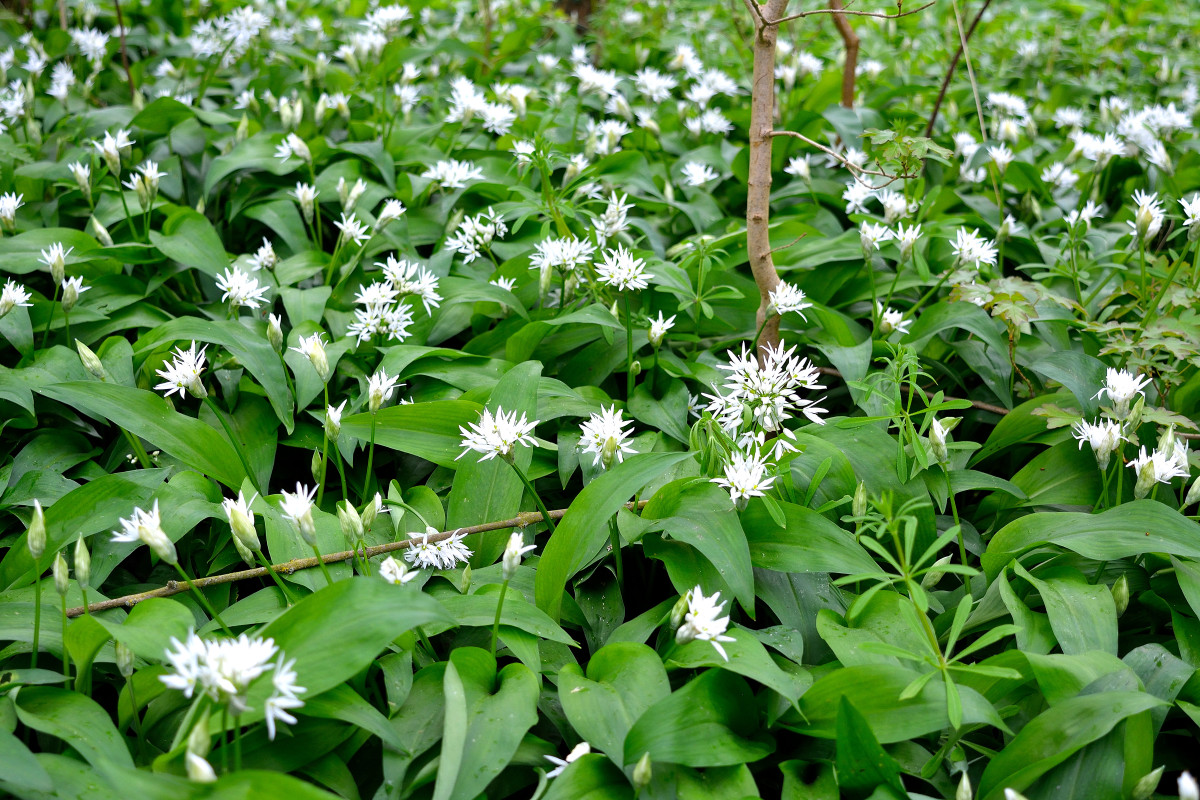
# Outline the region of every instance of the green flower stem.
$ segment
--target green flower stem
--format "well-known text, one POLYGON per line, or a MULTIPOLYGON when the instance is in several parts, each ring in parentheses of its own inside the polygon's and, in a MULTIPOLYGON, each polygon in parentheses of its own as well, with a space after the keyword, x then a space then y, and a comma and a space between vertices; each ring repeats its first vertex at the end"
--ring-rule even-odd
POLYGON ((151 469, 153 465, 148 455, 138 439, 128 431, 118 426, 122 433, 129 443, 133 452, 143 469, 151 469))
POLYGON ((138 239, 138 231, 133 221, 132 215, 129 209, 125 195, 124 188, 119 179, 119 175, 112 175, 117 187, 117 192, 121 200, 127 222, 134 239, 138 239))
POLYGON ((871 311, 871 315, 873 332, 878 326, 879 308, 874 265, 870 256, 868 254, 864 259, 865 265, 868 275, 872 298, 871 311))
POLYGON ((42 348, 45 349, 47 345, 55 310, 58 303, 60 287, 56 283, 54 290, 49 316, 47 320, 43 335, 42 348))
POLYGON ((364 503, 368 501, 373 469, 373 458, 375 446, 375 440, 377 417, 376 413, 372 413, 367 465, 366 470, 361 498, 364 503))
POLYGON ((219 740, 220 740, 222 756, 222 772, 228 775, 229 769, 229 749, 227 745, 228 713, 227 708, 223 707, 221 712, 219 740))
POLYGON ((631 398, 634 390, 635 377, 633 373, 633 358, 634 354, 633 341, 633 327, 628 292, 624 292, 623 296, 625 315, 625 325, 627 337, 627 401, 631 398))
POLYGON ((213 401, 211 397, 206 395, 203 400, 220 422, 234 449, 238 456, 247 477, 251 482, 256 491, 262 495, 262 491, 258 484, 256 476, 249 464, 240 442, 234 433, 229 423, 213 401))
POLYGON ((282 593, 286 604, 291 605, 295 600, 293 595, 282 581, 280 577, 263 553, 261 549, 256 549, 254 552, 260 562, 269 573, 282 593))
POLYGON ((69 313, 64 307, 63 311, 64 315, 64 320, 66 340, 69 342, 73 340, 72 339, 69 318, 69 313))
POLYGON ((515 461, 508 461, 523 483, 526 489, 532 496, 539 511, 542 515, 545 522, 552 535, 555 531, 555 527, 549 512, 537 492, 533 485, 520 468, 516 465, 515 461))
POLYGON ((327 582, 327 585, 332 585, 333 581, 327 566, 319 550, 318 546, 314 543, 312 545, 312 549, 317 559, 318 563, 327 582))
POLYGON ((70 691, 70 658, 69 651, 66 645, 67 629, 68 622, 66 612, 67 608, 65 594, 61 598, 61 618, 63 649, 63 671, 64 687, 70 691))
POLYGON ((1100 562, 1092 578, 1089 582, 1090 584, 1095 585, 1099 583, 1101 577, 1109 562, 1106 560, 1100 562))
MULTIPOLYGON (((1143 336, 1146 328, 1156 320, 1158 313, 1158 309, 1167 292, 1174 283, 1177 273, 1187 258, 1187 251, 1186 247, 1171 269, 1162 287, 1155 297, 1142 321, 1138 334, 1139 339, 1143 336)), ((1200 253, 1200 247, 1197 247, 1197 252, 1200 253)))
POLYGON ((433 660, 437 661, 438 657, 434 647, 421 626, 418 626, 416 629, 419 639, 433 660))
POLYGON ((762 333, 772 316, 772 314, 768 313, 764 315, 763 321, 759 326, 753 340, 753 347, 756 354, 758 350, 758 343, 762 333))
POLYGON ((1101 493, 1093 507, 1092 512, 1094 513, 1102 507, 1108 508, 1110 505, 1108 499, 1108 492, 1112 471, 1106 468, 1103 472, 1101 493))
POLYGON ((348 500, 349 498, 347 482, 344 464, 340 454, 340 451, 335 443, 334 450, 334 462, 339 473, 342 495, 344 499, 348 500))
POLYGON ((34 562, 35 580, 34 578, 35 594, 34 625, 31 658, 31 669, 36 669, 37 665, 39 649, 41 610, 41 574, 37 559, 35 557, 34 562))
POLYGON ((242 768, 242 728, 238 721, 236 715, 234 718, 234 770, 239 772, 242 768))
POLYGON ((496 649, 499 625, 500 625, 503 604, 509 583, 509 580, 503 580, 498 598, 495 616, 491 634, 490 647, 490 653, 494 657, 496 653, 496 649))
POLYGON ((1123 480, 1125 464, 1123 456, 1123 443, 1117 451, 1116 467, 1117 471, 1117 482, 1116 499, 1113 507, 1123 503, 1123 480))
POLYGON ((623 590, 624 586, 623 574, 623 560, 621 546, 621 540, 615 514, 610 521, 610 539, 614 561, 614 567, 619 588, 623 590))
POLYGON ((144 751, 145 745, 138 705, 135 692, 134 683, 131 675, 126 681, 130 697, 132 721, 137 741, 137 752, 139 755, 144 751))
POLYGON ((1139 236, 1139 253, 1140 275, 1140 293, 1139 300, 1145 302, 1147 290, 1147 282, 1145 258, 1145 244, 1144 237, 1139 236))
MULTIPOLYGON (((320 478, 318 486, 317 507, 321 506, 325 489, 328 461, 329 438, 327 428, 323 433, 322 456, 322 464, 320 472, 320 478)), ((328 386, 326 382, 324 389, 325 408, 329 409, 329 399, 328 386)))
POLYGON ((225 623, 206 597, 200 590, 186 573, 180 565, 176 561, 173 565, 185 582, 198 598, 202 605, 212 618, 219 624, 226 634, 232 636, 232 631, 225 623))
POLYGON ((1193 261, 1193 270, 1192 283, 1193 289, 1200 289, 1200 244, 1196 248, 1193 261))
POLYGON ((959 549, 960 563, 966 566, 967 562, 967 554, 960 519, 957 509, 954 491, 950 479, 950 474, 946 465, 942 464, 943 473, 945 477, 949 501, 951 508, 955 525, 958 529, 957 540, 959 549))

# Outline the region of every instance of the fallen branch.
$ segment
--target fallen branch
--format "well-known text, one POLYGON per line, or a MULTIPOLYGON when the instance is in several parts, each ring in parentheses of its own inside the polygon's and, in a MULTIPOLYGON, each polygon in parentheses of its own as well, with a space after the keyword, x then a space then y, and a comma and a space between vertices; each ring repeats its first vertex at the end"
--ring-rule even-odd
MULTIPOLYGON (((514 518, 441 532, 417 539, 408 539, 365 548, 365 556, 369 558, 405 549, 417 543, 444 541, 457 534, 469 535, 516 527, 523 527, 543 521, 541 512, 522 512, 514 518)), ((170 596, 190 591, 186 583, 172 581, 157 589, 96 602, 88 605, 70 608, 65 613, 70 619, 86 613, 92 613, 117 608, 128 608, 150 598, 170 596)), ((260 567, 196 579, 194 583, 199 588, 270 576, 265 568, 260 567)), ((307 557, 272 565, 276 573, 289 575, 301 570, 317 567, 320 561, 315 557, 307 557)), ((323 555, 320 560, 327 564, 351 560, 364 551, 349 550, 323 555)), ((557 521, 564 516, 567 509, 549 510, 550 517, 557 521)), ((649 501, 643 500, 637 503, 626 503, 625 508, 635 510, 642 508, 649 501)))

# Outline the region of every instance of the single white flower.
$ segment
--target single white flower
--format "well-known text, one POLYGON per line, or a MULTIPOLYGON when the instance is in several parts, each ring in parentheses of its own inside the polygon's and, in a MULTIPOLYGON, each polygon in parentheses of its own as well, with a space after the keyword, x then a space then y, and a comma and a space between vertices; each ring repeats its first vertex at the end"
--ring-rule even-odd
POLYGON ((776 288, 769 293, 769 313, 773 313, 781 316, 787 313, 796 313, 807 321, 803 311, 813 306, 803 291, 781 280, 776 288))
POLYGON ((390 399, 397 385, 398 376, 388 376, 385 370, 381 370, 369 377, 368 386, 368 399, 369 409, 372 414, 377 413, 383 403, 390 399))
POLYGON ((593 453, 595 457, 593 465, 608 469, 613 462, 622 463, 624 455, 636 452, 629 443, 631 432, 624 427, 634 424, 632 420, 624 420, 621 412, 613 405, 597 414, 592 414, 587 422, 582 424, 580 444, 584 453, 593 453))
POLYGON ((1176 477, 1189 478, 1189 471, 1185 468, 1181 468, 1175 449, 1168 450, 1156 449, 1149 452, 1142 446, 1137 457, 1127 463, 1135 470, 1137 477, 1134 492, 1135 499, 1141 499, 1148 495, 1156 482, 1168 484, 1176 477))
POLYGON ((157 498, 149 512, 135 507, 133 514, 128 518, 119 519, 122 530, 113 532, 111 542, 140 542, 146 544, 162 561, 174 565, 178 562, 175 546, 162 528, 157 498))
POLYGON ((309 336, 300 338, 298 347, 288 348, 307 357, 322 381, 326 382, 331 374, 323 342, 323 334, 319 332, 309 336))
POLYGON ((174 352, 172 362, 166 365, 164 369, 156 370, 156 374, 164 380, 156 386, 156 390, 164 392, 167 397, 176 392, 182 397, 186 392, 199 399, 207 398, 207 392, 200 377, 205 365, 205 352, 207 345, 198 349, 194 340, 187 351, 178 346, 174 352))
POLYGON ((903 312, 889 307, 885 308, 881 302, 876 301, 875 307, 879 323, 878 329, 881 336, 889 336, 892 332, 897 331, 902 335, 907 334, 914 320, 904 318, 903 312))
POLYGON ((253 552, 260 550, 260 544, 255 525, 255 515, 250 506, 257 497, 257 493, 247 500, 240 490, 236 499, 225 498, 221 504, 233 532, 242 545, 253 552))
POLYGON ((607 250, 602 261, 596 265, 596 274, 600 281, 621 291, 640 290, 647 288, 647 281, 654 276, 646 272, 643 259, 634 257, 630 251, 619 245, 616 249, 607 250))
POLYGON ((0 295, 0 318, 6 315, 16 307, 30 307, 31 293, 22 286, 11 279, 7 279, 0 295))
POLYGON ((1094 424, 1082 420, 1073 426, 1074 436, 1078 440, 1080 449, 1086 441, 1090 445, 1100 469, 1105 471, 1109 465, 1112 453, 1117 449, 1121 441, 1128 441, 1124 433, 1122 423, 1107 419, 1099 419, 1094 424))
POLYGON ((295 492, 281 491, 282 499, 280 505, 280 509, 285 519, 293 523, 305 542, 311 546, 315 546, 316 538, 315 522, 312 513, 317 486, 306 488, 297 481, 295 492))
POLYGON ((676 632, 676 643, 683 644, 696 639, 709 641, 726 662, 730 659, 720 643, 737 641, 733 638, 725 635, 730 619, 728 615, 720 617, 725 603, 719 602, 720 592, 715 592, 712 596, 706 597, 698 584, 686 596, 687 609, 683 622, 676 632))
POLYGON ((439 534, 434 528, 428 526, 420 541, 415 541, 404 551, 404 559, 418 568, 443 569, 454 569, 458 564, 468 562, 473 552, 462 542, 466 534, 456 532, 441 541, 429 542, 429 536, 439 534))
POLYGON ((513 530, 507 543, 502 559, 502 576, 504 580, 511 580, 514 576, 524 554, 536 549, 536 544, 525 545, 521 532, 513 530))
POLYGON ((735 452, 729 461, 723 465, 724 477, 711 479, 711 481, 728 490, 734 502, 743 501, 741 505, 750 498, 764 496, 775 480, 775 476, 767 474, 767 462, 758 456, 735 452))
POLYGON ((470 424, 470 430, 460 426, 462 437, 461 445, 464 449, 457 458, 460 458, 468 452, 473 450, 484 455, 480 460, 485 461, 497 456, 511 462, 514 456, 514 451, 517 446, 536 446, 536 441, 531 434, 538 424, 538 420, 528 421, 524 412, 517 418, 516 412, 506 413, 499 406, 494 414, 488 409, 484 409, 478 422, 470 424))
POLYGON ((1094 397, 1099 398, 1106 395, 1113 404, 1113 412, 1117 418, 1123 420, 1128 416, 1132 399, 1138 395, 1145 397, 1144 387, 1152 382, 1149 377, 1140 377, 1134 372, 1112 368, 1107 368, 1105 386, 1099 390, 1094 397))
POLYGON ((689 161, 682 167, 683 178, 688 185, 695 187, 702 186, 706 183, 715 180, 719 177, 718 173, 708 165, 699 162, 689 161))
POLYGON ((414 570, 409 570, 402 562, 396 561, 394 557, 389 556, 381 562, 379 569, 379 574, 382 579, 394 585, 403 585, 419 577, 420 573, 414 570))
POLYGON ((572 763, 585 755, 590 754, 591 748, 588 742, 584 741, 576 745, 564 759, 560 759, 554 756, 544 756, 547 760, 556 765, 555 768, 546 774, 547 779, 556 777, 562 773, 570 763, 572 763))
POLYGON ((660 347, 667 332, 674 326, 676 317, 675 315, 664 319, 662 312, 660 311, 657 317, 649 320, 650 325, 648 333, 648 337, 651 345, 655 348, 660 347))

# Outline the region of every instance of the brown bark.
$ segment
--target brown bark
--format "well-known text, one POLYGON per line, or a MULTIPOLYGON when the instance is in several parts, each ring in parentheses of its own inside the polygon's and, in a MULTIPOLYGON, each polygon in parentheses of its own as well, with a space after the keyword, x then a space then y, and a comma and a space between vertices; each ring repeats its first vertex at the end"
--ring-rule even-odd
POLYGON ((844 42, 845 58, 843 73, 841 105, 846 108, 853 108, 856 79, 856 72, 860 40, 849 23, 846 14, 836 13, 845 7, 842 0, 830 0, 830 8, 836 10, 832 15, 834 23, 844 42))
POLYGON ((769 293, 775 289, 780 280, 772 259, 769 231, 770 195, 772 180, 772 132, 774 124, 775 84, 775 60, 778 24, 765 24, 765 20, 778 20, 784 15, 789 0, 769 0, 761 6, 754 0, 746 0, 755 12, 754 26, 755 30, 749 149, 747 209, 747 239, 748 255, 753 275, 760 292, 760 304, 756 319, 756 329, 766 324, 759 339, 760 359, 763 349, 779 343, 779 317, 773 314, 768 321, 769 293))
MULTIPOLYGON (((963 54, 963 46, 960 41, 955 54, 950 63, 940 88, 939 93, 927 124, 924 134, 927 138, 932 135, 936 120, 947 91, 950 82, 957 66, 963 54)), ((975 29, 979 24, 984 14, 993 0, 985 0, 975 16, 965 35, 965 39, 969 40, 975 29)))

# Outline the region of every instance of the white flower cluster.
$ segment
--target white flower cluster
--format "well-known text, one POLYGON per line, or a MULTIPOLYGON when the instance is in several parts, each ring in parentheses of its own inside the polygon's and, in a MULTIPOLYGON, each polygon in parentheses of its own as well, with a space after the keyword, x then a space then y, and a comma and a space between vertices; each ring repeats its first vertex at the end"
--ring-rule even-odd
POLYGON ((474 216, 465 217, 452 236, 447 238, 445 243, 448 248, 464 256, 464 262, 469 263, 489 252, 490 246, 495 239, 504 237, 509 231, 501 216, 490 207, 486 211, 474 216))
POLYGON ((488 409, 484 409, 478 422, 469 424, 469 429, 459 426, 462 437, 461 445, 464 449, 457 458, 460 458, 468 452, 473 451, 482 454, 481 462, 498 456, 505 460, 511 460, 514 456, 514 449, 519 446, 536 446, 536 441, 531 434, 538 424, 538 420, 528 421, 523 412, 518 420, 516 412, 506 413, 499 406, 494 414, 488 409))
POLYGON ((592 414, 588 420, 581 425, 580 445, 583 453, 590 453, 595 455, 593 464, 608 469, 614 462, 621 463, 625 454, 631 454, 636 452, 629 443, 631 432, 624 427, 634 424, 632 420, 624 420, 622 411, 617 410, 614 405, 606 409, 602 407, 600 414, 592 414))
POLYGON ((467 563, 473 552, 462 542, 466 534, 454 532, 444 539, 431 542, 428 537, 439 534, 434 528, 428 526, 420 541, 414 541, 404 552, 404 559, 418 569, 424 568, 448 570, 454 568, 461 563, 467 563))
POLYGON ((183 643, 173 636, 170 640, 173 648, 164 654, 172 670, 159 678, 168 688, 180 690, 188 699, 199 693, 224 706, 235 718, 249 709, 247 702, 249 689, 254 682, 269 671, 271 675, 272 690, 264 705, 264 715, 270 740, 275 738, 277 722, 295 724, 297 720, 289 712, 305 705, 298 697, 307 690, 298 684, 293 660, 288 661, 271 638, 251 637, 244 634, 235 639, 205 640, 190 631, 183 643))

